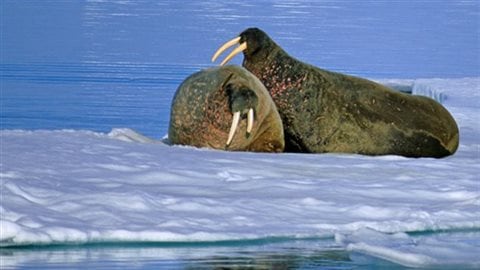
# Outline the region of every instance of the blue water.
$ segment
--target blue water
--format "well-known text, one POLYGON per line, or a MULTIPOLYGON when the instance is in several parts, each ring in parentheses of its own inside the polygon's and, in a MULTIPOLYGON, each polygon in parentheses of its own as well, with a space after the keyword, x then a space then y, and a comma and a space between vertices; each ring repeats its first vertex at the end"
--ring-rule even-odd
MULTIPOLYGON (((192 72, 212 65, 209 59, 218 46, 248 27, 255 26, 262 28, 293 56, 326 69, 372 78, 454 78, 480 75, 480 35, 479 31, 480 5, 478 1, 301 1, 127 1, 45 1, 0 1, 1 15, 0 85, 1 89, 1 127, 9 129, 84 129, 107 132, 114 127, 129 127, 155 138, 162 138, 167 132, 171 99, 179 83, 192 72)), ((237 57, 232 63, 241 63, 241 57, 237 57)))
MULTIPOLYGON (((106 132, 116 127, 127 127, 154 138, 161 138, 167 133, 171 100, 177 87, 186 76, 202 68, 212 66, 209 59, 217 47, 248 27, 255 26, 263 29, 293 56, 323 68, 370 78, 451 78, 480 76, 480 2, 432 0, 408 1, 310 1, 304 0, 262 1, 171 1, 97 0, 75 1, 16 1, 0 0, 0 129, 83 129, 106 132)), ((301 269, 383 269, 395 265, 339 250, 331 240, 304 242, 243 243, 175 246, 84 246, 14 249, 0 249, 0 260, 17 260, 20 268, 150 268, 212 269, 218 267, 301 269)), ((237 57, 232 63, 241 64, 241 57, 237 57)))
POLYGON ((37 269, 41 268, 56 269, 335 269, 339 270, 356 269, 405 269, 407 268, 386 261, 355 253, 350 253, 338 247, 332 246, 332 239, 306 239, 302 240, 272 239, 273 240, 238 241, 211 243, 169 243, 93 244, 78 246, 58 246, 18 248, 3 249, 0 254, 3 263, 9 264, 12 260, 16 261, 17 269, 37 269))

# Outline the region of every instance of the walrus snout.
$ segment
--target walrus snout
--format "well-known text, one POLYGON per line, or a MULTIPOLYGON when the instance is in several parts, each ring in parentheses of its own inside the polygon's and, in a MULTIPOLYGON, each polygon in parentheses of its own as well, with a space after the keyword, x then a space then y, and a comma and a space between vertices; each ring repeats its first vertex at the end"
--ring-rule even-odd
POLYGON ((220 64, 222 66, 229 62, 233 57, 242 52, 246 58, 252 57, 257 54, 259 54, 263 57, 271 51, 266 51, 261 49, 271 47, 270 40, 265 32, 257 28, 249 28, 244 31, 238 36, 228 41, 221 46, 217 50, 214 54, 211 60, 215 62, 216 60, 223 52, 236 45, 239 45, 234 48, 220 64))
POLYGON ((225 88, 227 93, 230 105, 230 109, 233 115, 232 123, 226 145, 227 148, 232 140, 238 127, 238 125, 241 119, 247 119, 247 124, 246 137, 248 138, 253 129, 254 121, 255 109, 258 104, 258 98, 254 91, 248 88, 240 86, 240 87, 233 84, 227 84, 225 88))

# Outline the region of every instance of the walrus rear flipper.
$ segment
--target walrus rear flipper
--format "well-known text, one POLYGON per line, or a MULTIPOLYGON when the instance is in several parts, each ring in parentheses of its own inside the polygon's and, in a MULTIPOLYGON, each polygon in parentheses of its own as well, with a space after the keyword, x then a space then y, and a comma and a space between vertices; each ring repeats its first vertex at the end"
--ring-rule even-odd
POLYGON ((426 157, 441 158, 453 154, 453 152, 447 150, 445 146, 441 143, 439 139, 432 136, 421 131, 415 131, 410 135, 406 135, 403 131, 399 130, 391 131, 391 136, 393 139, 391 143, 391 148, 389 152, 392 154, 400 155, 408 157, 426 157))

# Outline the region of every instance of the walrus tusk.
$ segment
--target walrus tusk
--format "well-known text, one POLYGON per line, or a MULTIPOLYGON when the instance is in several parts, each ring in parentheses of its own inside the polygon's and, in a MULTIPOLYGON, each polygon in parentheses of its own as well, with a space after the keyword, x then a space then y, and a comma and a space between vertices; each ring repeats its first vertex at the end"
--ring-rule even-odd
POLYGON ((230 47, 234 45, 239 43, 240 39, 240 37, 237 37, 233 39, 229 41, 228 41, 224 44, 218 49, 217 50, 213 56, 211 60, 213 63, 217 58, 218 56, 230 47))
POLYGON ((254 122, 254 113, 253 108, 250 108, 247 115, 247 136, 249 136, 252 130, 254 122))
MULTIPOLYGON (((230 47, 235 45, 239 43, 241 37, 237 37, 227 42, 223 45, 217 50, 212 58, 212 62, 214 62, 218 57, 218 56, 230 47)), ((232 59, 233 57, 239 53, 244 51, 247 47, 247 43, 243 42, 237 47, 221 62, 220 66, 222 66, 232 59)))
POLYGON ((247 44, 245 42, 243 43, 242 43, 229 54, 220 64, 220 66, 222 66, 226 64, 229 61, 236 55, 241 52, 242 52, 247 48, 247 44))
POLYGON ((233 118, 232 123, 229 134, 226 145, 228 147, 230 144, 232 140, 239 123, 240 119, 240 111, 238 111, 233 114, 233 118))

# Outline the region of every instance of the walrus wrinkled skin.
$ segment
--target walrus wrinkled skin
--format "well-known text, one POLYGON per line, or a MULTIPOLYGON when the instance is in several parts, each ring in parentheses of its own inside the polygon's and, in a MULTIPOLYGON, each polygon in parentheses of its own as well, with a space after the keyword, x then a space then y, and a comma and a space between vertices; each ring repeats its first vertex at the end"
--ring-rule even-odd
POLYGON ((188 145, 235 151, 280 152, 284 151, 284 139, 282 122, 274 103, 265 87, 257 78, 244 68, 237 66, 226 66, 206 69, 193 74, 186 79, 178 88, 172 102, 168 139, 173 144, 188 145))
POLYGON ((227 62, 238 53, 243 52, 244 57, 243 66, 260 79, 272 96, 283 121, 286 151, 323 153, 330 152, 356 153, 370 155, 380 155, 393 154, 411 157, 443 157, 455 153, 459 143, 459 133, 457 125, 450 113, 440 104, 429 98, 401 93, 369 80, 324 70, 302 62, 290 56, 262 31, 256 28, 250 28, 219 48, 212 59, 212 62, 229 47, 239 44, 225 59, 221 65, 227 62))

